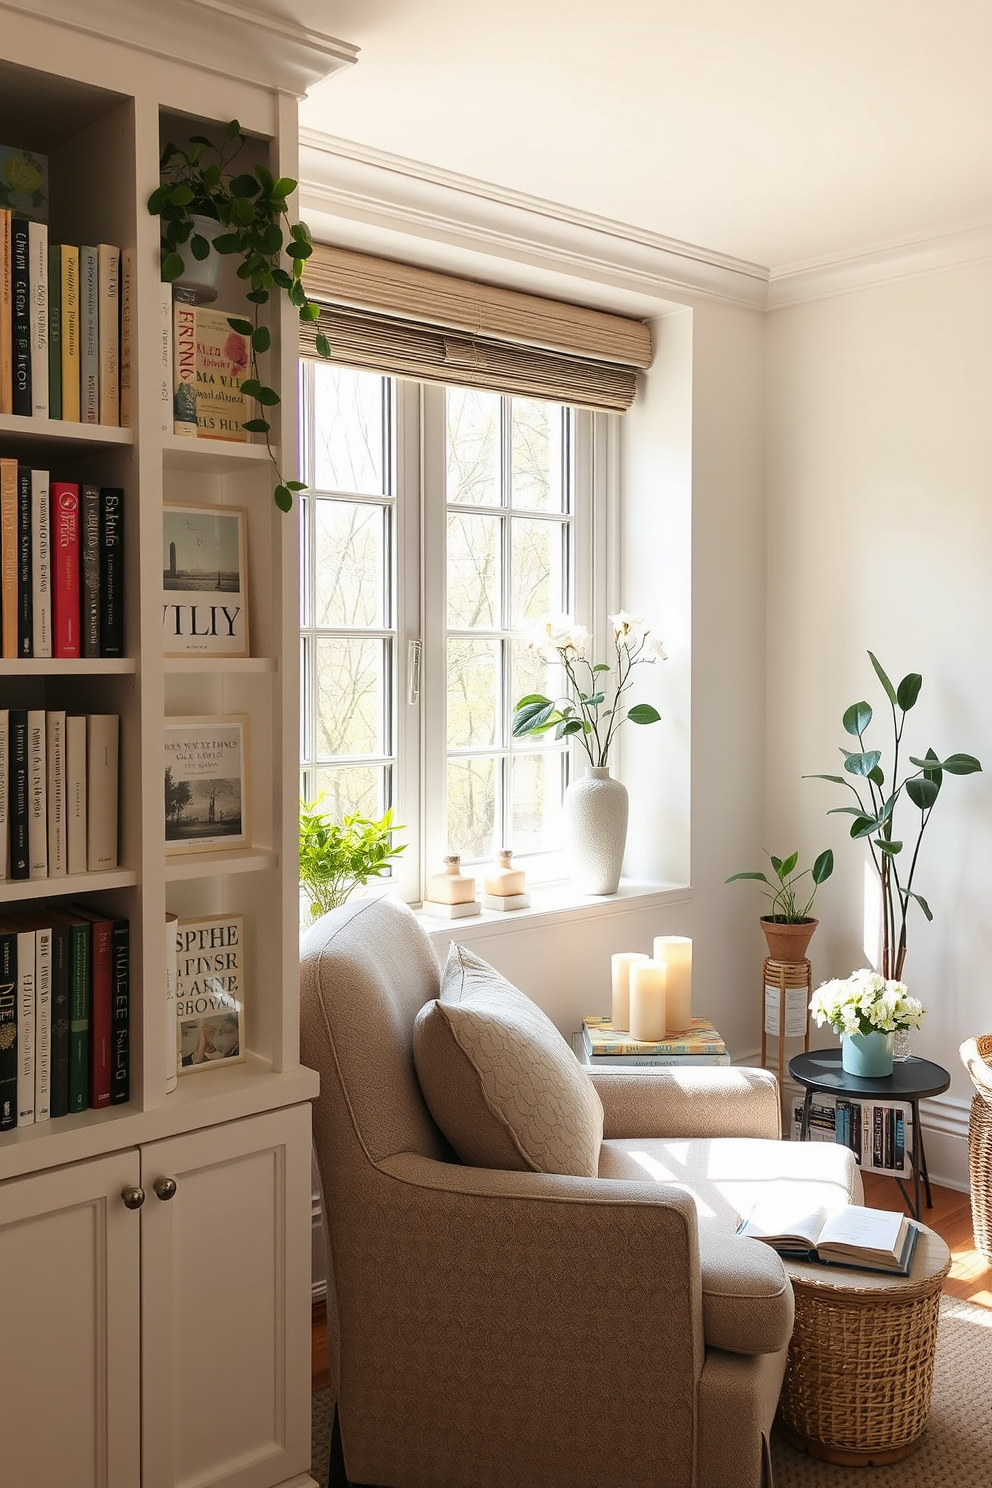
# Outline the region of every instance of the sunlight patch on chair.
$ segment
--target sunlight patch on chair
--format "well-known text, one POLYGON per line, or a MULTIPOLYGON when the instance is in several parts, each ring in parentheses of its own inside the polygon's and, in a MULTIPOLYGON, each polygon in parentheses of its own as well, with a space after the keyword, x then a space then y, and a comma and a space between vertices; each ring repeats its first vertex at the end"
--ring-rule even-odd
POLYGON ((675 1162, 680 1164, 682 1172, 681 1176, 670 1166, 660 1161, 647 1152, 631 1150, 627 1154, 631 1160, 637 1163, 655 1181, 673 1184, 689 1192, 695 1203, 699 1217, 716 1217, 715 1211, 698 1194, 689 1189, 684 1180, 688 1144, 668 1143, 668 1152, 675 1162))

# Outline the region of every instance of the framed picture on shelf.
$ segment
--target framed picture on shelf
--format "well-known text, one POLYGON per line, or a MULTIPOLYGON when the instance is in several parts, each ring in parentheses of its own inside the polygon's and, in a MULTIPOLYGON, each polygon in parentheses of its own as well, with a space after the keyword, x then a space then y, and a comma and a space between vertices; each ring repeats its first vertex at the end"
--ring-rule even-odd
POLYGON ((239 913, 181 920, 175 924, 176 954, 177 1069, 182 1074, 245 1061, 243 919, 239 913))
POLYGON ((246 517, 244 509, 210 505, 166 504, 163 508, 163 647, 165 656, 212 655, 242 658, 249 655, 247 582, 246 517))
POLYGON ((247 846, 250 842, 248 815, 248 724, 244 715, 166 718, 164 748, 165 849, 167 853, 211 852, 247 846))

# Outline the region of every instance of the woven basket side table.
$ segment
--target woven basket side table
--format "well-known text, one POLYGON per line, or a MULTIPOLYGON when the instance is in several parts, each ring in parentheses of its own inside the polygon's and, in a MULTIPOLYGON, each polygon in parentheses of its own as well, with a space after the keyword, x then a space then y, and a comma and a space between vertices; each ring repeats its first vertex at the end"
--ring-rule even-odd
POLYGON ((820 1266, 784 1258, 796 1298, 796 1317, 779 1405, 778 1428, 790 1443, 813 1456, 846 1466, 880 1465, 900 1460, 912 1453, 925 1428, 931 1400, 941 1286, 950 1266, 950 1252, 938 1235, 921 1225, 911 1276, 899 1277, 820 1266))
POLYGON ((976 1247, 987 1260, 992 1261, 992 1034, 966 1040, 961 1046, 960 1054, 975 1087, 969 1120, 969 1170, 974 1237, 976 1247))

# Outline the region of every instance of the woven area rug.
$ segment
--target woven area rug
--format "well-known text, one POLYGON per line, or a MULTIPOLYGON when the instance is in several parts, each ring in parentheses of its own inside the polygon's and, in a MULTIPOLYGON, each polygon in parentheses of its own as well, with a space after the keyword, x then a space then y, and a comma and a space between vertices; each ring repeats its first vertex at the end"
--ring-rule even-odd
MULTIPOLYGON (((942 1488, 989 1488, 992 1483, 992 1312, 945 1296, 942 1301, 931 1415, 922 1443, 910 1457, 892 1465, 866 1469, 833 1466, 800 1453, 775 1436, 772 1449, 775 1488, 942 1488)), ((313 1395, 313 1450, 311 1474, 323 1488, 327 1479, 332 1396, 326 1389, 313 1395)))

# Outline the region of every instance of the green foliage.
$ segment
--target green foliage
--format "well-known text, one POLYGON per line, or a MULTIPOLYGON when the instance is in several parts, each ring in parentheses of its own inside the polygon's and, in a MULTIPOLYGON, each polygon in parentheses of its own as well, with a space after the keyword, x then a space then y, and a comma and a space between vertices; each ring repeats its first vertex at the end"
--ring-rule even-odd
POLYGON ((393 823, 390 809, 377 821, 357 814, 345 815, 340 825, 318 811, 321 795, 313 803, 301 802, 299 836, 300 883, 310 902, 311 916, 315 918, 344 903, 356 888, 364 886, 370 879, 383 877, 391 861, 405 850, 406 844, 392 846, 392 834, 404 828, 393 823))
POLYGON ((747 879, 759 881, 767 885, 770 892, 762 891, 770 902, 770 917, 781 922, 796 923, 809 919, 817 888, 831 876, 834 866, 833 850, 827 849, 816 858, 812 868, 797 872, 798 851, 783 859, 767 853, 776 881, 771 880, 762 872, 741 872, 731 875, 725 882, 747 879), (808 876, 812 881, 812 889, 806 898, 806 885, 797 899, 797 886, 800 880, 808 876))
MULTIPOLYGON (((186 253, 200 263, 212 252, 241 258, 237 276, 250 284, 246 297, 253 307, 253 319, 229 317, 231 328, 249 338, 250 368, 242 390, 264 409, 280 404, 279 393, 259 379, 258 357, 271 349, 269 328, 259 324, 259 311, 274 292, 284 292, 297 310, 301 321, 315 321, 320 310, 307 299, 301 278, 314 248, 306 224, 289 222, 288 200, 298 185, 292 178, 275 177, 263 164, 235 176, 231 167, 247 141, 236 119, 226 125, 224 142, 219 148, 203 136, 190 136, 187 150, 168 143, 160 159, 161 184, 149 197, 148 210, 161 219, 161 271, 163 280, 172 283, 187 271, 186 253), (195 230, 194 217, 210 218, 228 229, 210 241, 195 230)), ((274 501, 284 512, 292 509, 293 493, 306 488, 303 483, 284 480, 270 442, 271 425, 266 418, 252 418, 242 425, 249 432, 263 434, 275 476, 274 501)), ((328 339, 321 334, 317 339, 318 355, 330 357, 328 339)))
POLYGON ((844 732, 858 740, 858 750, 842 749, 845 775, 815 775, 804 778, 823 779, 851 790, 857 805, 833 808, 827 813, 851 815, 850 836, 867 842, 880 883, 882 902, 882 977, 901 981, 907 946, 906 923, 910 900, 915 900, 928 920, 934 918, 926 900, 912 890, 922 838, 941 789, 943 775, 966 775, 983 770, 978 758, 965 754, 953 754, 941 759, 931 747, 921 756, 908 757, 913 768, 899 782, 900 752, 906 716, 916 703, 922 687, 922 675, 911 672, 895 688, 875 656, 867 653, 890 707, 893 745, 891 773, 887 785, 881 750, 866 750, 864 736, 874 717, 868 702, 853 703, 842 716, 844 732), (915 832, 914 844, 908 850, 904 836, 895 836, 895 810, 904 796, 919 815, 904 811, 900 820, 909 817, 911 835, 915 832))

